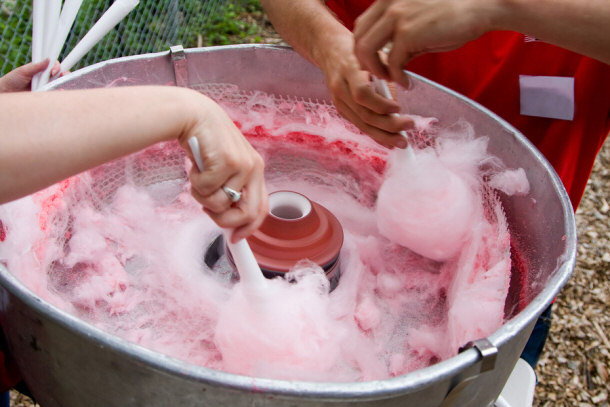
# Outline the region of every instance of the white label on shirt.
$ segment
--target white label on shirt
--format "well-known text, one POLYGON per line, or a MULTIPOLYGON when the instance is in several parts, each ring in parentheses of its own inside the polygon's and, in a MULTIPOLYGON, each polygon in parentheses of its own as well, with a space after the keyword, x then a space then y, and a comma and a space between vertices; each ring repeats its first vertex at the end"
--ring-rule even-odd
POLYGON ((519 75, 520 97, 520 112, 522 115, 567 120, 573 120, 575 107, 574 98, 574 77, 542 76, 535 76, 519 75))

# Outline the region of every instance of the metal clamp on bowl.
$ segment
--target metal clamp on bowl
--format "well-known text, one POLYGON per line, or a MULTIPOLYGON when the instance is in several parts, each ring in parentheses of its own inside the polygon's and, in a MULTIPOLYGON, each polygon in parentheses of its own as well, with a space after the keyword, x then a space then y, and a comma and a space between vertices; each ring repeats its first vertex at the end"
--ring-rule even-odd
POLYGON ((459 349, 459 353, 475 348, 478 352, 481 358, 480 363, 480 368, 479 372, 464 379, 456 384, 448 393, 444 401, 439 407, 450 407, 457 406, 456 402, 459 396, 470 383, 474 379, 483 373, 493 370, 495 367, 498 351, 497 347, 492 344, 487 338, 482 338, 468 343, 459 349))
POLYGON ((188 87, 188 73, 186 55, 184 49, 182 45, 176 45, 171 47, 170 46, 170 51, 171 59, 173 64, 175 80, 177 86, 182 87, 188 87))

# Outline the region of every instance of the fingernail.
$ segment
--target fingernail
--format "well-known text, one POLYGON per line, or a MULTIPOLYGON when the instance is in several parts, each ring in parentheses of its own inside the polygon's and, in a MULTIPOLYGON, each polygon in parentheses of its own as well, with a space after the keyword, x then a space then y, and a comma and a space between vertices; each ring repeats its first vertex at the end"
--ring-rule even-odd
POLYGON ((404 139, 401 135, 401 138, 396 141, 395 145, 397 148, 404 149, 407 147, 408 143, 406 139, 404 139))

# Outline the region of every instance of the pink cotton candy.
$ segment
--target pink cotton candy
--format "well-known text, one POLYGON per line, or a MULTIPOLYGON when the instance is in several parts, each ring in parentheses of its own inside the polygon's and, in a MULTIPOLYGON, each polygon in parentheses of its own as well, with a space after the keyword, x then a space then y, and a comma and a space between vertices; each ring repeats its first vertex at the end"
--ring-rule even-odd
POLYGON ((320 267, 299 266, 299 280, 296 284, 280 279, 270 280, 268 287, 268 298, 261 304, 253 304, 248 300, 243 284, 236 285, 229 300, 223 307, 219 315, 214 340, 222 355, 224 367, 231 372, 249 375, 294 380, 358 380, 361 376, 352 369, 347 361, 342 360, 341 340, 347 340, 347 334, 354 326, 347 326, 329 313, 330 301, 328 296, 329 284, 320 267))
POLYGON ((415 151, 414 155, 409 155, 406 150, 394 150, 390 156, 390 167, 388 175, 379 192, 377 203, 377 221, 380 233, 389 239, 422 255, 437 261, 444 261, 454 257, 466 240, 471 223, 476 196, 469 185, 461 178, 445 166, 431 147, 423 150, 415 151))
POLYGON ((359 327, 364 331, 368 331, 375 327, 379 326, 380 322, 382 318, 381 313, 372 296, 367 296, 359 303, 355 311, 354 317, 357 322, 359 327))
MULTIPOLYGON (((296 190, 331 211, 343 225, 345 238, 340 257, 341 279, 333 293, 319 268, 304 261, 291 273, 290 280, 270 280, 268 297, 254 304, 246 296, 241 282, 236 282, 225 258, 212 271, 203 262, 204 251, 220 232, 189 193, 187 160, 177 144, 167 143, 86 173, 19 201, 0 206, 0 217, 6 237, 0 244, 0 259, 20 281, 44 300, 109 333, 155 351, 210 368, 258 377, 329 382, 385 379, 418 369, 455 355, 464 343, 492 333, 502 325, 504 304, 510 277, 510 241, 501 206, 485 180, 490 173, 480 171, 482 164, 493 162, 494 174, 504 171, 486 151, 486 139, 475 138, 468 126, 456 126, 450 131, 442 131, 409 161, 397 151, 391 153, 388 170, 384 172, 389 153, 341 119, 330 106, 263 95, 245 95, 232 88, 225 93, 225 108, 265 159, 267 190, 296 190)), ((419 119, 427 126, 432 120, 419 119)))
POLYGON ((529 193, 529 183, 525 171, 521 168, 514 170, 508 170, 500 172, 491 176, 489 183, 490 186, 494 188, 502 191, 509 195, 525 195, 529 193))

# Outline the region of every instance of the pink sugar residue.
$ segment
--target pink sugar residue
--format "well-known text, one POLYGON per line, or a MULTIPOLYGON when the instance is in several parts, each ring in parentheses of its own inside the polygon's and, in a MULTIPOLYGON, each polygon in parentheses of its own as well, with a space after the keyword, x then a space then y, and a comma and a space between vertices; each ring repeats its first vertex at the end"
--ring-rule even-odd
POLYGON ((220 231, 189 195, 187 161, 176 143, 168 143, 77 176, 69 182, 0 207, 1 232, 0 259, 34 294, 95 326, 127 340, 188 362, 253 377, 330 382, 384 379, 413 371, 453 356, 466 342, 489 335, 502 325, 510 277, 510 240, 503 214, 493 192, 483 181, 489 174, 479 168, 488 159, 485 140, 464 132, 438 132, 427 149, 417 150, 417 162, 406 162, 398 154, 392 155, 341 121, 324 105, 317 111, 299 101, 292 108, 286 98, 274 105, 267 96, 256 95, 247 108, 226 105, 228 111, 266 161, 266 179, 269 191, 284 189, 298 191, 336 214, 344 229, 345 241, 340 258, 341 280, 332 293, 320 268, 305 261, 291 272, 291 282, 282 279, 270 280, 267 300, 252 305, 239 282, 235 282, 225 261, 211 270, 203 262, 205 250, 220 231))

